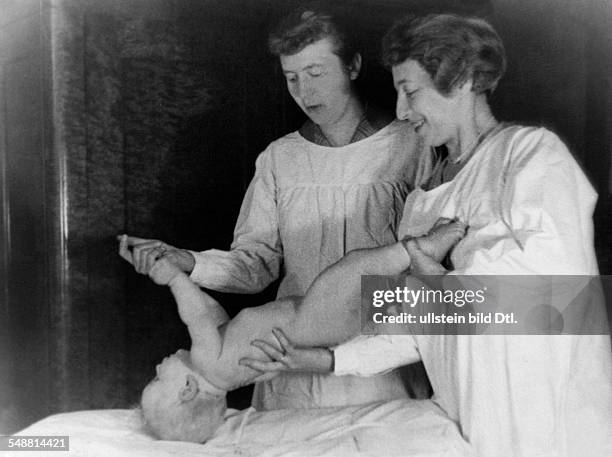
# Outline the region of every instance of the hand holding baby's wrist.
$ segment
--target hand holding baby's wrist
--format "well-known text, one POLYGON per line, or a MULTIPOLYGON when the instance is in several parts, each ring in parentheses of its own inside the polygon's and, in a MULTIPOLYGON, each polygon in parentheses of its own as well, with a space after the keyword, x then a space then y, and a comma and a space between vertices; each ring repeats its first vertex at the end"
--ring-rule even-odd
POLYGON ((170 287, 173 287, 177 285, 180 281, 181 276, 183 276, 181 271, 176 271, 175 275, 171 277, 168 281, 167 285, 170 287))
POLYGON ((177 282, 179 277, 186 277, 179 267, 177 266, 165 257, 160 257, 151 268, 149 272, 149 275, 154 282, 159 285, 166 285, 171 286, 177 282))

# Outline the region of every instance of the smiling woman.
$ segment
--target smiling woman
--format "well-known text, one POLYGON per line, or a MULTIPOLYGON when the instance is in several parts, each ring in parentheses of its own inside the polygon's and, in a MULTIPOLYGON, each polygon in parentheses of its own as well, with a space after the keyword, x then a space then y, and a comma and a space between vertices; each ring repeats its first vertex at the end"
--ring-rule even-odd
MULTIPOLYGON (((442 15, 408 29, 402 21, 395 25, 387 35, 383 44, 386 64, 391 67, 397 94, 396 114, 399 119, 409 121, 419 134, 427 138, 432 146, 447 146, 449 161, 464 163, 477 146, 498 124, 489 107, 488 100, 505 71, 506 63, 505 53, 500 37, 485 21, 475 18, 466 19, 470 24, 469 28, 459 21, 455 23, 442 15)), ((455 174, 460 167, 454 167, 455 174)))

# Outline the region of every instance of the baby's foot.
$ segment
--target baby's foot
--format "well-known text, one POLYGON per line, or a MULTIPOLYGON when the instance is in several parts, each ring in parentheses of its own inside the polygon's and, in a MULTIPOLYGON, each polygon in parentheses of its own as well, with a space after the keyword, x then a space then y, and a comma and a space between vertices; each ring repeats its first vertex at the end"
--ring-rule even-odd
POLYGON ((441 262, 452 247, 465 236, 467 226, 459 221, 449 222, 442 218, 427 235, 415 239, 422 252, 437 262, 441 262))
POLYGON ((411 273, 418 275, 442 275, 448 272, 440 263, 427 255, 421 250, 417 243, 416 248, 409 251, 411 258, 411 273))

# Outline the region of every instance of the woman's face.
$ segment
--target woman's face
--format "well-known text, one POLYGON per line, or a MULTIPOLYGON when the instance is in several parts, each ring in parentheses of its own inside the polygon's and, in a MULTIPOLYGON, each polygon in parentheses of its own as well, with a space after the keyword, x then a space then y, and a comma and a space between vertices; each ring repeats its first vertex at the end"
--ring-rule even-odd
POLYGON ((339 121, 346 112, 350 100, 354 97, 351 82, 357 76, 359 68, 348 70, 341 60, 339 56, 334 53, 334 45, 328 37, 307 46, 299 52, 293 55, 281 55, 280 62, 286 79, 289 92, 294 100, 313 122, 323 127, 331 127, 339 121))
POLYGON ((418 133, 428 140, 431 145, 438 146, 456 141, 458 133, 458 128, 463 116, 461 108, 463 90, 453 90, 449 96, 442 95, 436 88, 430 76, 417 61, 408 59, 400 64, 393 66, 392 71, 393 79, 397 94, 396 114, 398 119, 408 121, 418 133))

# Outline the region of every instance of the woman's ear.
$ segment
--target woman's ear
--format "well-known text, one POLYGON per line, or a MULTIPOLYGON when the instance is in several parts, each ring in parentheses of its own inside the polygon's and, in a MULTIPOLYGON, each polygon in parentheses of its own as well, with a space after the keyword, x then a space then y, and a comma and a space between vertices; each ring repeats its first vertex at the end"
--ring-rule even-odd
POLYGON ((457 86, 454 90, 457 94, 461 94, 464 95, 469 93, 473 91, 474 86, 474 82, 472 78, 469 78, 469 79, 459 86, 457 86))
POLYGON ((179 398, 181 402, 187 402, 192 400, 196 397, 199 392, 199 385, 196 377, 189 373, 186 377, 185 385, 181 389, 179 393, 179 398))
POLYGON ((351 80, 356 80, 359 75, 361 68, 362 63, 362 59, 361 54, 357 52, 353 57, 353 58, 349 67, 348 66, 349 72, 349 76, 351 80))

